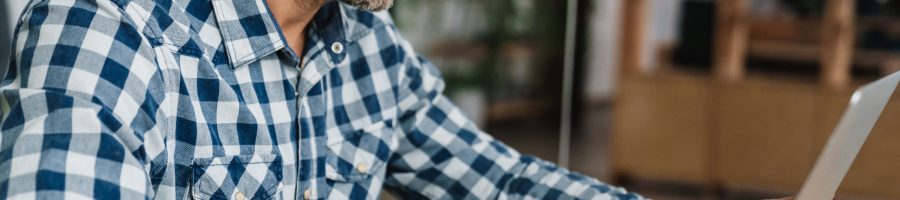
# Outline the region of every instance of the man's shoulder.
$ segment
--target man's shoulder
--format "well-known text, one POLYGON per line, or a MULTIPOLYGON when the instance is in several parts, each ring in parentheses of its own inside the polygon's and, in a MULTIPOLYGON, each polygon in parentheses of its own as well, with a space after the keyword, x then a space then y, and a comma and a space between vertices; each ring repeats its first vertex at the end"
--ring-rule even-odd
MULTIPOLYGON (((81 13, 106 17, 106 23, 117 21, 121 23, 130 25, 135 28, 140 32, 146 34, 145 27, 154 30, 160 29, 164 30, 173 24, 185 24, 189 23, 188 19, 182 9, 176 7, 176 3, 170 0, 38 0, 30 3, 26 9, 26 17, 33 12, 47 10, 49 15, 53 15, 54 12, 59 15, 66 15, 64 18, 71 18, 74 16, 64 14, 63 10, 77 10, 81 13)), ((53 21, 44 21, 44 23, 53 23, 53 21)), ((88 18, 85 20, 91 20, 95 18, 88 18)))

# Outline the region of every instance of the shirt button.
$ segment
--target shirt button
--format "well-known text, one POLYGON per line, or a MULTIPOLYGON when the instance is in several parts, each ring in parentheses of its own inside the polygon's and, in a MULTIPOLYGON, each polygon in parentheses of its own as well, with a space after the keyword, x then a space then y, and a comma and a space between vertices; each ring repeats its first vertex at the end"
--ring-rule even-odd
POLYGON ((343 45, 341 43, 337 42, 336 42, 331 45, 331 49, 333 53, 338 54, 342 53, 343 49, 343 45))
POLYGON ((241 191, 237 191, 234 195, 233 199, 236 200, 245 200, 246 198, 242 192, 241 191))
POLYGON ((303 196, 304 194, 304 199, 311 199, 312 195, 312 191, 309 189, 308 189, 304 191, 303 196))
POLYGON ((364 163, 360 163, 356 166, 356 170, 360 173, 367 173, 368 169, 368 166, 364 163))

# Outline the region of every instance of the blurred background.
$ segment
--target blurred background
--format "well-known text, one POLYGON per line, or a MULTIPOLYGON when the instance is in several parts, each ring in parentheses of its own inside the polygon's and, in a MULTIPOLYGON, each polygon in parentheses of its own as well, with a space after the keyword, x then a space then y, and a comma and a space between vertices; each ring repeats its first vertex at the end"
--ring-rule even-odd
MULTIPOLYGON (((788 196, 798 191, 856 87, 900 69, 900 0, 578 0, 576 9, 567 9, 566 1, 524 0, 399 0, 391 11, 404 36, 441 69, 448 83, 447 94, 488 132, 523 152, 554 161, 558 159, 564 69, 566 30, 566 17, 571 14, 577 18, 574 51, 574 84, 571 138, 569 165, 572 169, 657 199, 755 199, 788 196)), ((900 133, 900 108, 900 100, 891 100, 840 189, 839 199, 900 199, 900 133)))
MULTIPOLYGON (((398 0, 391 12, 405 37, 438 66, 448 83, 447 94, 486 131, 522 152, 553 161, 560 159, 559 148, 569 151, 568 168, 656 199, 759 199, 792 195, 801 185, 855 89, 861 85, 900 69, 900 0, 578 0, 574 9, 568 9, 566 1, 528 0, 398 0), (572 101, 563 100, 564 81, 573 82, 572 101), (570 127, 571 142, 561 147, 562 126, 570 127), (564 79, 566 56, 572 57, 572 79, 564 79), (567 34, 567 17, 575 20, 573 33, 567 34), (571 51, 566 50, 566 39, 575 39, 571 51), (563 111, 563 104, 572 105, 571 113, 563 111), (560 120, 565 113, 572 120, 560 120)), ((892 99, 840 188, 839 199, 900 199, 900 123, 891 123, 900 120, 900 100, 892 99)), ((25 2, 16 0, 0 3, 0 10, 6 9, 8 14, 0 17, 0 47, 8 46, 10 28, 25 2)), ((2 48, 0 55, 8 55, 8 48, 2 48)))

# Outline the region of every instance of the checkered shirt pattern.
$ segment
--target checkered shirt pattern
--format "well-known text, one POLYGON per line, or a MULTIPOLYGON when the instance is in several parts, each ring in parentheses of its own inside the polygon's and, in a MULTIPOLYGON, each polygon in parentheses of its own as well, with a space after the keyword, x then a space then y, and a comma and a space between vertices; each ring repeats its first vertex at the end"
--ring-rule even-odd
POLYGON ((17 24, 10 69, 2 81, 0 139, 0 197, 14 199, 376 199, 384 189, 409 199, 638 199, 642 197, 532 157, 522 155, 478 129, 442 93, 444 85, 437 69, 413 51, 385 12, 366 12, 332 1, 320 9, 306 31, 307 40, 302 57, 293 53, 263 0, 32 0, 17 24))

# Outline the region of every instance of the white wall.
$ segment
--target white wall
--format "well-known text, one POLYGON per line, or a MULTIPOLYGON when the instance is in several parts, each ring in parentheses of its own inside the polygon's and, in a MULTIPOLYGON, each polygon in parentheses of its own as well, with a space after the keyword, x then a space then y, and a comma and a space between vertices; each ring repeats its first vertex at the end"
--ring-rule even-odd
POLYGON ((589 29, 589 39, 590 44, 587 48, 588 54, 587 59, 587 71, 588 75, 585 80, 587 97, 593 99, 607 99, 612 95, 616 80, 615 74, 619 72, 617 68, 619 58, 618 45, 621 9, 621 0, 594 0, 594 6, 593 13, 590 14, 589 29))
POLYGON ((9 27, 10 32, 12 32, 13 28, 17 23, 16 22, 21 13, 22 9, 30 2, 27 0, 5 0, 7 1, 3 2, 7 4, 7 10, 2 12, 4 12, 7 16, 8 21, 9 20, 8 24, 13 27, 9 27))
MULTIPOLYGON (((588 51, 588 75, 585 88, 587 97, 593 100, 607 100, 615 94, 615 85, 618 71, 619 55, 618 45, 621 17, 621 5, 624 0, 593 0, 595 7, 590 17, 590 31, 588 51)), ((677 39, 678 23, 680 16, 681 5, 684 0, 649 0, 650 8, 647 13, 652 15, 648 20, 648 32, 644 48, 644 57, 642 64, 652 69, 656 66, 655 57, 656 44, 672 42, 677 39)))
MULTIPOLYGON (((0 32, 5 30, 8 32, 0 34, 0 37, 9 36, 6 38, 0 38, 0 48, 4 48, 0 52, 0 78, 6 73, 7 68, 9 51, 13 48, 10 46, 11 42, 9 42, 12 38, 14 28, 17 23, 16 22, 21 13, 21 12, 29 1, 27 0, 7 0, 0 2, 0 4, 5 4, 6 11, 1 9, 5 7, 0 5, 0 14, 7 15, 0 18, 6 18, 7 20, 8 27, 4 27, 0 28, 0 32)), ((1 27, 3 23, 0 23, 1 27)))

